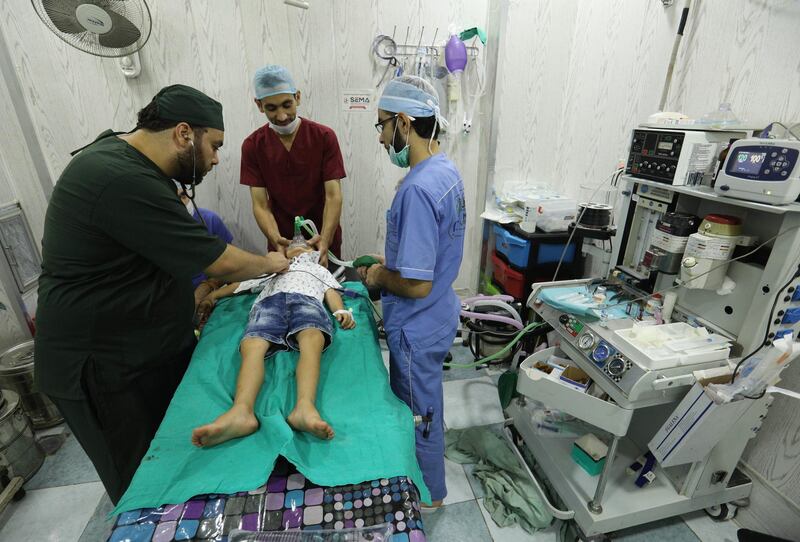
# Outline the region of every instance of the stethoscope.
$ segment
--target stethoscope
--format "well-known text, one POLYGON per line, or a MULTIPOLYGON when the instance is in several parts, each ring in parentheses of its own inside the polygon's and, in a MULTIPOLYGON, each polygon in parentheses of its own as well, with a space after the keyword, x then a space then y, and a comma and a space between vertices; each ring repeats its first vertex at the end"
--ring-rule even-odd
POLYGON ((189 143, 192 149, 192 159, 193 169, 192 174, 191 195, 187 189, 187 185, 180 181, 178 181, 181 185, 183 191, 182 194, 186 196, 191 202, 193 208, 204 227, 208 230, 208 226, 194 201, 196 186, 196 152, 193 140, 187 136, 183 137, 190 142, 189 143))

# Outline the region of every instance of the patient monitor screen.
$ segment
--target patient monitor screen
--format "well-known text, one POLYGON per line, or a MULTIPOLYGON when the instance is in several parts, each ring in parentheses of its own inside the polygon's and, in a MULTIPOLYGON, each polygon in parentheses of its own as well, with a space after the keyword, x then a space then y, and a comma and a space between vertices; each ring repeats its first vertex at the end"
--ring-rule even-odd
POLYGON ((737 152, 736 161, 733 170, 738 173, 749 174, 753 175, 758 174, 766 157, 767 152, 760 152, 741 151, 737 152))

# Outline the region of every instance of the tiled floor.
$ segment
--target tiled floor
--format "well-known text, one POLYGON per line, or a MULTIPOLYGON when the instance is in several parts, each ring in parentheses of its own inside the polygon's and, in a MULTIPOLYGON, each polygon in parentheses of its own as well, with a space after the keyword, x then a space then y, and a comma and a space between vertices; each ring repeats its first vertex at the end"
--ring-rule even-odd
MULTIPOLYGON (((0 517, 0 541, 66 541, 92 542, 104 540, 112 526, 105 518, 112 508, 94 469, 73 437, 62 427, 66 440, 57 453, 47 458, 42 468, 26 485, 27 495, 21 501, 12 503, 0 517)), ((484 494, 479 481, 471 474, 475 465, 462 465, 446 460, 446 475, 449 494, 442 509, 427 516, 425 522, 428 539, 433 542, 515 542, 520 541, 557 542, 561 525, 557 523, 531 536, 517 526, 502 528, 496 525, 483 505, 484 494)), ((499 370, 459 368, 445 371, 445 421, 449 428, 460 428, 478 425, 490 425, 498 431, 503 419, 495 386, 499 370)), ((736 542, 736 526, 734 522, 716 523, 700 512, 615 533, 614 539, 629 542, 669 541, 674 542, 736 542)), ((467 364, 472 357, 464 347, 453 347, 454 362, 467 364)))

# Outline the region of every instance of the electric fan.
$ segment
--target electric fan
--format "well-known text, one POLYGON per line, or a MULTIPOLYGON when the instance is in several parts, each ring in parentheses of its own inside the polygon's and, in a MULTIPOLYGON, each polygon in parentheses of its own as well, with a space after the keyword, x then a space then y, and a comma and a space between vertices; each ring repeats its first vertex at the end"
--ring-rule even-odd
POLYGON ((61 39, 70 45, 95 56, 108 57, 122 57, 131 55, 143 47, 149 38, 151 30, 151 15, 145 0, 30 0, 39 18, 61 39))

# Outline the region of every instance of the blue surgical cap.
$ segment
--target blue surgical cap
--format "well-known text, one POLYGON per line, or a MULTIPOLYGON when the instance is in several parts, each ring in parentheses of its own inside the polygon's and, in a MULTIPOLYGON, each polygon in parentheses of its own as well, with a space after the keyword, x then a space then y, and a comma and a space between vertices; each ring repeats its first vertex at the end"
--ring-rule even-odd
POLYGON ((282 66, 276 65, 268 65, 256 71, 253 81, 255 99, 259 99, 280 94, 295 94, 297 91, 293 80, 287 69, 282 66))
POLYGON ((436 90, 428 81, 416 76, 402 76, 392 80, 386 85, 378 103, 378 107, 386 112, 398 113, 402 112, 413 117, 428 117, 435 116, 440 126, 445 126, 446 122, 440 113, 439 100, 436 90))

